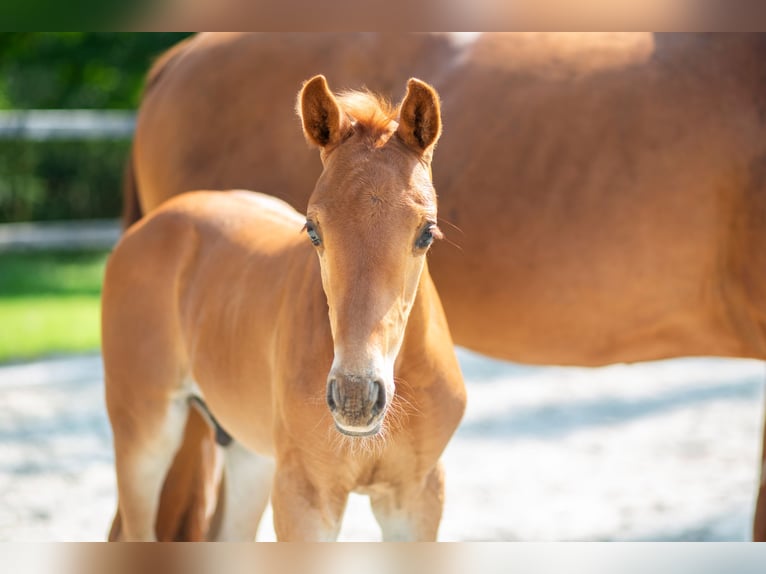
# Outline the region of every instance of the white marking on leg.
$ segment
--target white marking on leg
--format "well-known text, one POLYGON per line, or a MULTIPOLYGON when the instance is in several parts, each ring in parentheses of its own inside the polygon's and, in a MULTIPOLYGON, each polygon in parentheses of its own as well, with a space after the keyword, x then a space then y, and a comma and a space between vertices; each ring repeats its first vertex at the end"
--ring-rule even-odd
POLYGON ((383 541, 390 542, 401 541, 399 542, 415 541, 414 530, 410 519, 401 512, 388 513, 383 513, 376 515, 377 521, 381 529, 383 537, 383 541))
POLYGON ((128 540, 156 541, 155 524, 161 491, 165 478, 183 438, 183 434, 188 414, 188 405, 185 398, 180 397, 169 403, 164 422, 153 436, 154 440, 132 455, 128 466, 125 470, 127 474, 122 481, 120 497, 124 504, 123 512, 125 525, 125 535, 128 540))
POLYGON ((250 541, 254 540, 259 523, 269 498, 275 470, 275 463, 273 459, 249 451, 237 442, 234 442, 224 449, 224 480, 223 507, 220 529, 216 540, 227 541, 250 541))

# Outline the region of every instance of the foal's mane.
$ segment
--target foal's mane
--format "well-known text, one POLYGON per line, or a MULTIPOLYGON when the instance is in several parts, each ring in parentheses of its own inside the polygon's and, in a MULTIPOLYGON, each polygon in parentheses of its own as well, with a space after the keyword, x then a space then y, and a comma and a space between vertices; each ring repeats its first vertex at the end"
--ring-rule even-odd
POLYGON ((371 140, 375 142, 390 135, 392 130, 391 123, 397 119, 399 111, 398 106, 393 105, 389 100, 368 90, 348 90, 335 95, 341 107, 349 116, 355 120, 357 129, 361 128, 371 140))

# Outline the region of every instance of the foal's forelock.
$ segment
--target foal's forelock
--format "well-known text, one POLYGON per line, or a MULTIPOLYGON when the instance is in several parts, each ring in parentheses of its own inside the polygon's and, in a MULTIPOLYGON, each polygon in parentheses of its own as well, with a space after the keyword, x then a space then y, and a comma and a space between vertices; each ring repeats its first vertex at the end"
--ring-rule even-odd
POLYGON ((345 114, 350 118, 354 130, 364 135, 373 145, 378 146, 385 144, 398 127, 396 120, 398 113, 398 108, 392 105, 388 100, 368 91, 346 91, 337 95, 337 100, 345 114))

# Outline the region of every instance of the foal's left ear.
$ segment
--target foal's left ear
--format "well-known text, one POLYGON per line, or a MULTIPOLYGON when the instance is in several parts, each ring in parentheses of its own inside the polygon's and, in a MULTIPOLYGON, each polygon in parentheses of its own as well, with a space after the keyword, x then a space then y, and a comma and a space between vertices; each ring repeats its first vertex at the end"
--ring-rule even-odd
POLYGON ((297 106, 302 122, 304 134, 308 142, 323 148, 339 143, 343 136, 350 126, 350 122, 343 112, 329 88, 324 75, 318 75, 305 82, 300 92, 297 106))
POLYGON ((424 154, 430 151, 437 141, 441 133, 440 104, 438 94, 431 86, 415 78, 411 78, 408 82, 406 94, 400 108, 399 125, 397 129, 398 136, 410 147, 420 154, 424 154))

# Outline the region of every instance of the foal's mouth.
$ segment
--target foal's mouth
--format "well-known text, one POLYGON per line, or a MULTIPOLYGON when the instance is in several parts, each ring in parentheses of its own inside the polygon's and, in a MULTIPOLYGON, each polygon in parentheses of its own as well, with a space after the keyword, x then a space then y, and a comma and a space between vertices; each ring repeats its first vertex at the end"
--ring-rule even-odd
POLYGON ((368 430, 360 431, 352 430, 341 427, 336 421, 335 423, 336 429, 341 433, 347 436, 354 437, 367 437, 375 435, 379 433, 381 428, 381 422, 378 422, 375 426, 368 430))

